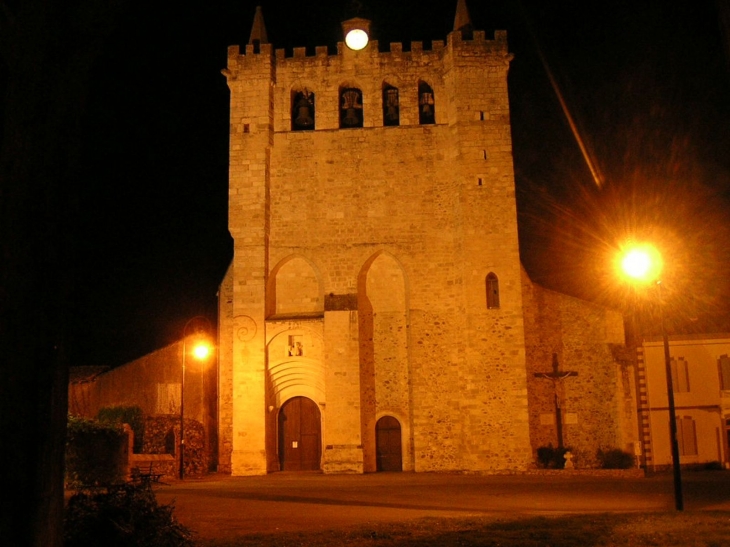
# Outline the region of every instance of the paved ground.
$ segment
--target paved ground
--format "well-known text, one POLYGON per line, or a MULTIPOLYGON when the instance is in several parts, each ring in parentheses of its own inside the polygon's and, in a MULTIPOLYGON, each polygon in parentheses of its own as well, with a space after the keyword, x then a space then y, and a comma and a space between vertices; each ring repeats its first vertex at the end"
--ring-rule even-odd
MULTIPOLYGON (((203 538, 228 538, 255 533, 324 530, 376 522, 391 522, 431 516, 509 515, 522 514, 658 511, 674 511, 674 495, 672 475, 659 475, 647 478, 609 478, 518 475, 514 476, 484 476, 449 474, 384 473, 362 475, 337 475, 277 473, 261 477, 210 476, 204 479, 193 479, 155 487, 160 503, 175 502, 177 518, 203 538)), ((683 473, 684 506, 687 511, 706 510, 730 511, 730 471, 683 473)))

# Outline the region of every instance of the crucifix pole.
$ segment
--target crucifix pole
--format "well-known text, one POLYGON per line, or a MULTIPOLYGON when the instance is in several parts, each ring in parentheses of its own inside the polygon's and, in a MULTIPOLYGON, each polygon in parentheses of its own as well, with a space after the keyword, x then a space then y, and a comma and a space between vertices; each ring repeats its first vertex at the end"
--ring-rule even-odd
POLYGON ((535 377, 549 379, 553 382, 554 390, 554 402, 557 440, 558 448, 564 448, 562 409, 558 387, 558 383, 564 381, 567 377, 576 376, 578 373, 574 371, 561 371, 557 353, 553 353, 552 358, 552 372, 548 373, 542 372, 534 373, 535 377))

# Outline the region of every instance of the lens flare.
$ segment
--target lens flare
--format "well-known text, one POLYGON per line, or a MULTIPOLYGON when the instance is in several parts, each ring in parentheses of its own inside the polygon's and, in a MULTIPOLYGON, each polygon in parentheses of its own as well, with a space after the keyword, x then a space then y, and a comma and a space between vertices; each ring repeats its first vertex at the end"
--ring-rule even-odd
POLYGON ((647 244, 631 246, 619 255, 619 269, 622 274, 635 281, 648 282, 654 282, 658 281, 663 265, 661 255, 654 246, 647 244))

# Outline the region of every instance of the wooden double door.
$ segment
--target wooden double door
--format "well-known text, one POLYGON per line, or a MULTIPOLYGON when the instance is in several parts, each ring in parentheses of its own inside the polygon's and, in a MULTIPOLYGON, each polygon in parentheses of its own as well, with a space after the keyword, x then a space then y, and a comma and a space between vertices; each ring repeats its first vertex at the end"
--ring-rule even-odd
POLYGON ((290 399, 280 408, 278 421, 280 470, 285 471, 311 471, 320 469, 321 449, 321 422, 319 408, 315 402, 305 397, 295 397, 290 399))

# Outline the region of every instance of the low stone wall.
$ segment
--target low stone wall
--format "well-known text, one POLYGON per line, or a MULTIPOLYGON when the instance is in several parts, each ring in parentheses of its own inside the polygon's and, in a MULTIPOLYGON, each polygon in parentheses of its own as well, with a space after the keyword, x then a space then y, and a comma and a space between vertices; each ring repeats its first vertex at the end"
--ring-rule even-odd
MULTIPOLYGON (((123 424, 128 435, 128 454, 126 472, 127 479, 131 478, 134 469, 142 473, 162 474, 161 480, 169 480, 175 478, 179 475, 179 446, 180 424, 179 417, 172 416, 145 417, 145 435, 142 453, 133 453, 132 449, 134 436, 130 426, 123 424)), ((203 426, 198 421, 185 419, 185 476, 204 476, 208 470, 203 426)))
MULTIPOLYGON (((147 417, 145 421, 145 436, 142 455, 166 455, 179 462, 180 417, 175 415, 147 417)), ((207 452, 205 448, 205 436, 202 424, 194 420, 185 419, 185 476, 201 476, 206 474, 208 469, 207 452)), ((176 471, 173 476, 177 475, 176 471)))

